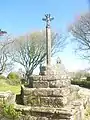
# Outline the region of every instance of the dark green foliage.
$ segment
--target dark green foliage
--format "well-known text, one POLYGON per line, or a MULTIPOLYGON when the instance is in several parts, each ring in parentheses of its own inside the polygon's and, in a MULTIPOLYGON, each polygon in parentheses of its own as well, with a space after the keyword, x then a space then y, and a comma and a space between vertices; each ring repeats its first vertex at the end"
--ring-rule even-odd
POLYGON ((5 115, 5 117, 13 120, 17 120, 21 115, 21 112, 19 112, 14 109, 14 105, 13 104, 9 105, 7 104, 3 104, 3 108, 2 106, 3 110, 2 113, 4 117, 5 115))
POLYGON ((90 77, 87 77, 87 81, 90 81, 90 77))
POLYGON ((11 85, 18 85, 22 82, 20 82, 20 78, 18 74, 13 72, 12 72, 8 74, 7 79, 8 77, 7 83, 11 85))
POLYGON ((21 81, 20 83, 20 79, 8 79, 7 82, 9 85, 16 85, 14 86, 19 85, 20 85, 21 81))
POLYGON ((73 80, 72 79, 71 84, 78 85, 81 87, 90 88, 90 81, 84 80, 85 81, 73 80))
POLYGON ((19 75, 18 74, 14 72, 10 72, 7 77, 9 79, 19 79, 19 75))

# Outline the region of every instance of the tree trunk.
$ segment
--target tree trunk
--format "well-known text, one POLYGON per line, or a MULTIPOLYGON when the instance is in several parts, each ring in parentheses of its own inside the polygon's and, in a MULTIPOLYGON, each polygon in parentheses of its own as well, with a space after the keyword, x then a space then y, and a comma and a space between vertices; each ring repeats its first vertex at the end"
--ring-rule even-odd
POLYGON ((33 80, 29 78, 31 77, 29 76, 31 76, 33 72, 31 71, 27 71, 26 74, 26 79, 28 84, 30 88, 33 88, 33 80))

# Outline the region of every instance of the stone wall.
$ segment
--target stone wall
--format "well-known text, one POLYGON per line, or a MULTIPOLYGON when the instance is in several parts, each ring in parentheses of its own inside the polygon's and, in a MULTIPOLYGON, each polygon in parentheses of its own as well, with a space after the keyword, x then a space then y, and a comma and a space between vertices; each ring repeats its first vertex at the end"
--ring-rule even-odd
POLYGON ((1 103, 6 102, 9 104, 15 104, 16 95, 10 91, 5 91, 7 92, 0 92, 0 102, 3 102, 1 103))

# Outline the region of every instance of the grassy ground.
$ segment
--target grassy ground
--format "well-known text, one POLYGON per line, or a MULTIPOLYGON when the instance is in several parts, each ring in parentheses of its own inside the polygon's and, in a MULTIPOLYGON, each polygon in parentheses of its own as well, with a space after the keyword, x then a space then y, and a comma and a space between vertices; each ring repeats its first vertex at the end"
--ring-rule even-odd
POLYGON ((9 90, 16 94, 19 94, 20 93, 20 89, 21 89, 20 85, 14 86, 7 84, 4 79, 0 79, 0 91, 4 91, 4 92, 9 90))

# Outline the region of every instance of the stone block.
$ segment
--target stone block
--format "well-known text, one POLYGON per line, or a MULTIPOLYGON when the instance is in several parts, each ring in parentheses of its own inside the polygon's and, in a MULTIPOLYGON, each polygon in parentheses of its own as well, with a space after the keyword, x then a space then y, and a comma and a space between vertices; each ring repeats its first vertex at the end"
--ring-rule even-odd
POLYGON ((42 79, 42 76, 38 75, 32 75, 28 78, 34 81, 37 81, 42 79))
POLYGON ((28 115, 29 116, 25 116, 21 119, 28 120, 37 120, 37 117, 32 116, 28 115))
POLYGON ((15 102, 16 95, 11 92, 12 91, 8 91, 6 92, 0 92, 0 101, 3 102, 7 102, 9 104, 14 104, 15 102))
POLYGON ((52 75, 44 75, 46 76, 42 76, 42 80, 45 81, 55 81, 57 79, 56 76, 52 75))
MULTIPOLYGON (((20 106, 19 108, 17 104, 16 109, 17 110, 19 110, 24 112, 26 116, 25 117, 24 116, 25 120, 27 120, 26 118, 29 118, 27 119, 29 120, 29 119, 32 120, 73 120, 75 119, 71 119, 72 113, 70 106, 68 109, 68 107, 64 108, 66 107, 62 108, 60 106, 60 108, 46 107, 41 106, 43 107, 39 106, 41 107, 28 107, 28 109, 26 109, 26 106, 20 106)), ((76 112, 75 110, 74 114, 76 112)))
POLYGON ((44 117, 38 117, 37 120, 50 120, 48 118, 44 117))
POLYGON ((57 86, 56 85, 56 81, 50 81, 49 83, 49 87, 52 88, 56 88, 57 86))
POLYGON ((67 80, 56 80, 54 81, 49 81, 49 87, 52 88, 58 88, 65 87, 68 86, 66 87, 70 86, 70 82, 67 80))
POLYGON ((57 77, 53 74, 51 75, 47 75, 47 80, 49 81, 53 81, 57 80, 57 77))
POLYGON ((62 87, 62 81, 59 80, 55 81, 57 80, 53 81, 50 81, 49 83, 49 87, 52 88, 58 88, 62 87))
POLYGON ((47 97, 42 97, 41 96, 40 101, 41 106, 46 107, 50 106, 49 105, 49 98, 47 97))
POLYGON ((40 96, 45 97, 52 96, 53 92, 53 90, 49 88, 39 88, 34 90, 34 95, 36 96, 40 96))
POLYGON ((24 105, 25 105, 29 104, 27 103, 28 99, 28 96, 24 96, 23 99, 24 105))
POLYGON ((62 79, 63 83, 63 87, 68 86, 72 85, 71 84, 71 83, 70 79, 62 79))
POLYGON ((44 82, 42 81, 38 82, 33 82, 33 87, 36 88, 48 88, 49 87, 49 83, 45 81, 44 82))
POLYGON ((49 100, 49 107, 55 107, 55 108, 59 107, 63 107, 64 106, 63 99, 62 97, 50 97, 49 100))
POLYGON ((34 106, 40 106, 40 97, 36 96, 28 96, 27 99, 27 105, 34 106))
POLYGON ((47 76, 45 75, 46 76, 42 76, 42 81, 47 81, 47 76))
POLYGON ((50 107, 59 108, 57 107, 62 107, 67 104, 67 97, 42 97, 41 96, 40 101, 41 106, 48 107, 48 106, 50 107))
MULTIPOLYGON (((67 87, 63 87, 65 88, 40 88, 28 89, 29 91, 27 92, 31 94, 27 94, 27 93, 24 95, 32 95, 37 96, 48 97, 52 96, 50 97, 61 97, 66 96, 70 94, 70 89, 67 87)), ((25 90, 25 92, 26 92, 26 91, 25 90)))
POLYGON ((52 96, 55 97, 61 97, 66 96, 70 94, 70 89, 68 87, 64 87, 62 88, 55 88, 54 87, 52 96))
POLYGON ((33 95, 33 93, 36 88, 26 88, 26 87, 23 89, 24 95, 33 95))
POLYGON ((62 87, 64 88, 27 88, 23 90, 24 92, 25 97, 26 96, 30 95, 37 96, 48 97, 52 96, 50 97, 60 97, 68 95, 70 92, 70 88, 66 87, 62 87))

